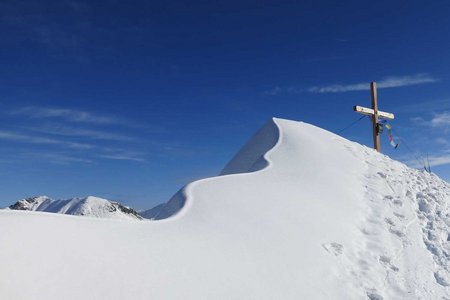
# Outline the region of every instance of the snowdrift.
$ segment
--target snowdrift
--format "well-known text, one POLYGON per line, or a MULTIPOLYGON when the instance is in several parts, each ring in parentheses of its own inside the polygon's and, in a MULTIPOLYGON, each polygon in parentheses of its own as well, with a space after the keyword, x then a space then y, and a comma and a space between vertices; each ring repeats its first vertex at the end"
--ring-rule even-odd
POLYGON ((194 182, 183 189, 161 208, 157 221, 138 222, 134 221, 82 218, 64 215, 24 213, 10 210, 0 212, 0 293, 3 299, 62 299, 110 299, 450 299, 449 277, 450 265, 450 185, 433 175, 411 169, 370 149, 308 124, 274 118, 259 131, 224 169, 221 176, 194 182))

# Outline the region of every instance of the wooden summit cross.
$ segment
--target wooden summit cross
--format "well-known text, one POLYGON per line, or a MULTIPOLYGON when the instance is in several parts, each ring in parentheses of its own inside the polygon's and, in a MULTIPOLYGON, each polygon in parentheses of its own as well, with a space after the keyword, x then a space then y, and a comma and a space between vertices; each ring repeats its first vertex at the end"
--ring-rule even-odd
POLYGON ((360 106, 354 106, 354 111, 362 114, 371 116, 373 133, 374 147, 378 152, 381 152, 380 138, 381 128, 380 124, 378 122, 379 118, 394 120, 394 114, 380 111, 378 109, 377 90, 375 81, 370 83, 371 89, 371 95, 372 109, 360 106))

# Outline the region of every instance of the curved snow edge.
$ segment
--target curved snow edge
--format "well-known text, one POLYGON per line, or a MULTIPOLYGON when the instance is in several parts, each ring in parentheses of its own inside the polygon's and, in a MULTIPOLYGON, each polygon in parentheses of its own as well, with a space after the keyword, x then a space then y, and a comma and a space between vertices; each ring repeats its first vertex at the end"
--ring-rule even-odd
POLYGON ((273 162, 270 158, 271 153, 277 149, 283 140, 283 132, 280 125, 277 122, 278 118, 272 118, 252 137, 225 167, 219 176, 211 177, 192 182, 181 189, 170 199, 156 216, 151 220, 163 221, 167 219, 173 220, 182 217, 189 209, 192 204, 194 197, 193 189, 199 185, 211 181, 219 180, 224 177, 235 176, 251 176, 255 173, 266 171, 273 167, 273 162), (245 163, 247 167, 247 171, 239 172, 239 170, 232 170, 232 166, 237 162, 242 155, 251 152, 252 148, 257 147, 263 145, 265 146, 261 148, 257 148, 259 154, 254 154, 244 158, 245 163), (267 136, 267 130, 272 131, 272 136, 267 136), (265 139, 273 140, 271 142, 265 139))

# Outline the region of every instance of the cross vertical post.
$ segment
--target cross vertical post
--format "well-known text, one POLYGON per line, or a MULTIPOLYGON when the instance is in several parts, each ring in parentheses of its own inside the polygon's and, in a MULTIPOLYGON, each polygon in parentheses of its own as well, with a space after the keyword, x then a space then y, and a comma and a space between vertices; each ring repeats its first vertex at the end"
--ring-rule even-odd
POLYGON ((371 89, 371 96, 372 108, 374 112, 372 116, 373 137, 374 145, 374 149, 375 149, 379 152, 381 152, 380 138, 379 134, 380 134, 379 130, 378 119, 378 106, 377 93, 376 82, 372 81, 370 85, 371 89))
POLYGON ((383 119, 394 120, 394 114, 386 112, 380 111, 378 109, 377 88, 376 83, 374 80, 370 85, 371 91, 371 96, 372 108, 368 108, 360 106, 354 106, 354 111, 371 117, 373 134, 374 148, 376 151, 381 152, 380 135, 382 126, 379 122, 379 118, 383 119))

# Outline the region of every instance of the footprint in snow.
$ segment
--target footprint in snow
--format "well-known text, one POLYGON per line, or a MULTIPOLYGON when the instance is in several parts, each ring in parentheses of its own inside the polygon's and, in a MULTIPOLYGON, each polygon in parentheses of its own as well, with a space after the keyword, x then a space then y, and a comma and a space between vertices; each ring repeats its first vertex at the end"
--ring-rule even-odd
POLYGON ((431 211, 431 207, 429 203, 423 198, 418 198, 419 202, 418 200, 419 211, 423 212, 424 213, 430 213, 431 211))
POLYGON ((389 225, 392 226, 396 225, 395 224, 392 219, 388 218, 385 218, 385 222, 389 225))
POLYGON ((379 261, 384 264, 390 264, 391 260, 391 258, 387 256, 383 256, 383 255, 379 257, 379 261))
POLYGON ((401 200, 394 200, 393 203, 398 206, 401 207, 402 207, 403 203, 401 200))
POLYGON ((326 243, 322 244, 322 247, 328 252, 337 256, 341 255, 343 252, 343 245, 342 245, 338 243, 333 242, 331 243, 326 243))
POLYGON ((381 172, 377 172, 377 173, 380 177, 385 178, 387 177, 387 175, 381 172))
POLYGON ((411 191, 409 190, 407 190, 405 196, 409 198, 413 198, 413 195, 411 191))
POLYGON ((385 195, 383 199, 387 201, 391 201, 393 204, 401 207, 403 204, 403 202, 402 201, 398 199, 394 199, 394 197, 390 195, 385 195))
POLYGON ((395 226, 395 222, 390 218, 385 218, 384 220, 389 227, 389 232, 401 238, 405 236, 405 233, 400 230, 394 228, 395 226))
POLYGON ((437 283, 443 286, 448 287, 449 285, 449 284, 442 273, 438 271, 439 272, 435 272, 434 275, 435 278, 437 283))
POLYGON ((387 256, 380 256, 379 258, 379 262, 386 267, 387 267, 396 272, 400 271, 399 270, 399 268, 391 264, 391 258, 387 256))
POLYGON ((377 291, 371 290, 373 291, 369 291, 366 293, 369 300, 383 300, 383 297, 376 292, 377 291))
POLYGON ((394 212, 393 214, 398 218, 400 219, 404 219, 406 217, 402 214, 394 212))
POLYGON ((395 229, 391 227, 390 229, 389 227, 389 232, 399 237, 400 238, 404 237, 405 235, 402 231, 395 229))

